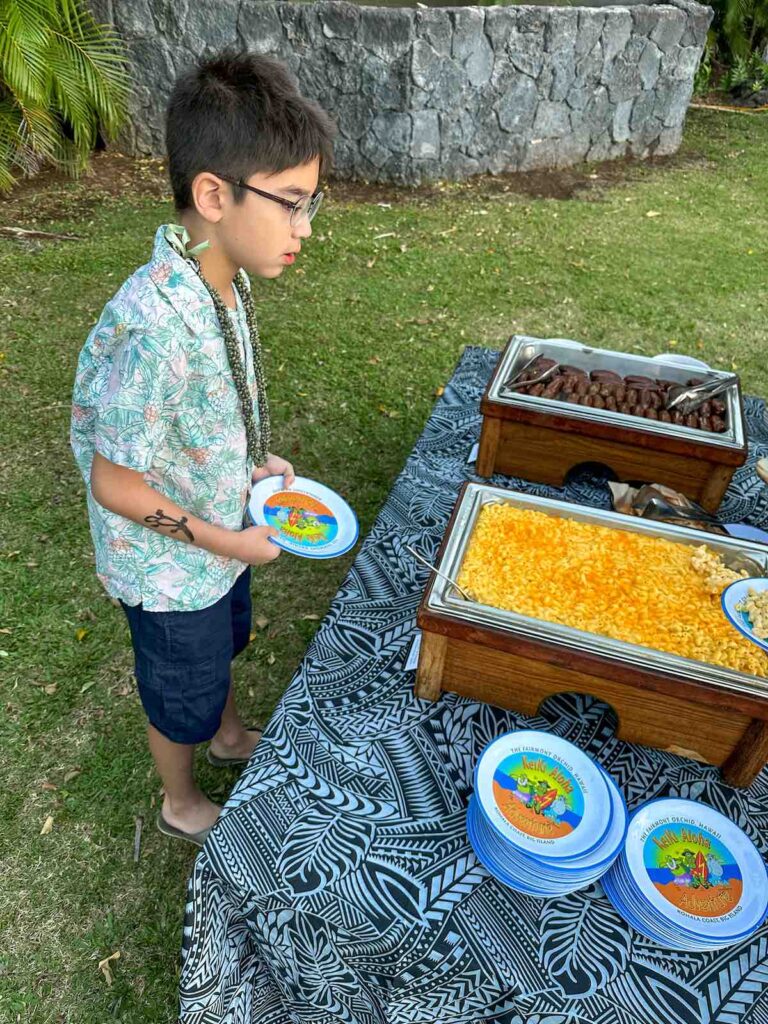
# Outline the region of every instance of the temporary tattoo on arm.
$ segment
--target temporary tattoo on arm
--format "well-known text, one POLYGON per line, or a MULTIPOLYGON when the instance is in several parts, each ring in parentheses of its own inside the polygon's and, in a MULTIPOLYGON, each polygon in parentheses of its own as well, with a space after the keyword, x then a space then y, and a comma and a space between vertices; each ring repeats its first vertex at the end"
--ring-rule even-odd
POLYGON ((194 543, 194 537, 191 531, 187 525, 188 519, 185 515, 178 520, 166 515, 162 509, 158 509, 156 513, 144 518, 144 522, 152 529, 158 529, 161 527, 170 527, 169 533, 173 535, 181 532, 190 543, 194 543))

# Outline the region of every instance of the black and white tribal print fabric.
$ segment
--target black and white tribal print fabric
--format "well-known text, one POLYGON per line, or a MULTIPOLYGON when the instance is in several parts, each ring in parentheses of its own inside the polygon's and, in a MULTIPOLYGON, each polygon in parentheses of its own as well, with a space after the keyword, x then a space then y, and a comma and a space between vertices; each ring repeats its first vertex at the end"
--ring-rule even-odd
MULTIPOLYGON (((566 694, 548 701, 533 718, 446 694, 435 704, 414 698, 414 672, 405 668, 414 635, 416 609, 428 575, 402 548, 407 543, 435 556, 459 487, 472 474, 466 460, 481 428, 478 403, 499 353, 470 347, 463 356, 245 770, 193 871, 184 931, 181 1006, 182 1024, 697 1024, 768 1024, 768 928, 725 952, 694 954, 664 951, 628 928, 596 885, 550 902, 525 897, 499 884, 477 861, 467 839, 465 816, 475 760, 493 738, 515 728, 544 728, 577 744, 602 763, 622 789, 630 810, 653 798, 672 796, 700 799, 728 816, 768 854, 768 770, 746 791, 724 786, 718 771, 678 756, 617 741, 613 711, 587 697, 566 694)), ((747 399, 750 462, 738 472, 721 509, 724 520, 768 525, 768 491, 754 474, 754 460, 768 454, 768 432, 763 401, 747 399)), ((598 478, 578 477, 562 490, 499 477, 496 482, 546 496, 609 508, 608 488, 598 478)))

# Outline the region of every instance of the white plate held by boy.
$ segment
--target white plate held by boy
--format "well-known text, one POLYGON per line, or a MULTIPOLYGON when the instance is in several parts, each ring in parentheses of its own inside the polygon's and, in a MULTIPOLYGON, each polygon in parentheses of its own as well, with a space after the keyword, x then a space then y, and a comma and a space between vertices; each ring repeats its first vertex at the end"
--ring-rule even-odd
POLYGON ((305 557, 319 559, 336 557, 345 553, 356 543, 359 533, 359 526, 355 515, 348 503, 337 493, 320 483, 304 477, 297 477, 290 488, 285 488, 283 475, 274 475, 260 481, 253 488, 248 506, 248 516, 255 526, 271 526, 279 531, 279 536, 271 540, 286 551, 305 557))

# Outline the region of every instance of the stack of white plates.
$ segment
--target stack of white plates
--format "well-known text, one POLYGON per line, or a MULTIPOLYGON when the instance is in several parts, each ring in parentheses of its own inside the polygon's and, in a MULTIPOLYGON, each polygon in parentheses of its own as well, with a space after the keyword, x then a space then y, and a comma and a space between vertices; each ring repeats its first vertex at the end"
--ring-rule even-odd
POLYGON ((651 801, 634 812, 630 821, 624 850, 601 881, 605 892, 621 916, 636 929, 663 947, 687 951, 703 951, 723 948, 748 937, 760 927, 768 912, 768 876, 765 863, 749 838, 727 818, 707 805, 683 799, 668 798, 651 801))
POLYGON ((475 791, 469 805, 467 821, 469 839, 479 859, 495 877, 516 890, 537 897, 552 897, 575 891, 599 879, 618 856, 626 835, 627 813, 621 793, 606 772, 577 747, 563 739, 540 731, 527 730, 506 734, 487 746, 475 768, 475 791))

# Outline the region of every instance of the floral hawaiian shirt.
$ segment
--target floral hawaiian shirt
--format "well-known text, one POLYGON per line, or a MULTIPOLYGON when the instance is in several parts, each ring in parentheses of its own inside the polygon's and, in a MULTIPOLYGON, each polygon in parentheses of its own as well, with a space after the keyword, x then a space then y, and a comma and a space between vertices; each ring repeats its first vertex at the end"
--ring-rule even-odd
MULTIPOLYGON (((110 595, 151 611, 196 610, 212 605, 229 590, 246 565, 163 535, 104 509, 94 501, 89 484, 95 450, 111 461, 141 473, 148 484, 196 517, 232 530, 241 530, 252 470, 240 404, 228 362, 224 340, 210 296, 193 267, 182 256, 172 231, 165 225, 157 230, 151 261, 136 271, 108 303, 80 353, 73 398, 71 444, 85 482, 97 573, 110 595)), ((252 354, 240 298, 235 316, 256 415, 258 411, 252 354)))

